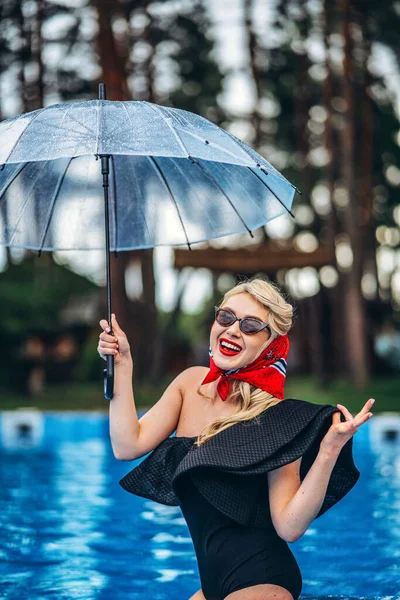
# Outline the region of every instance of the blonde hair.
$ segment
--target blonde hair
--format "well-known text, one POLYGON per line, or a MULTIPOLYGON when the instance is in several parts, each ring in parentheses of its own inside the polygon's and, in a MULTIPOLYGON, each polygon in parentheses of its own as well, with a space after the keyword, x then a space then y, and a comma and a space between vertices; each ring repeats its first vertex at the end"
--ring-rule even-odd
MULTIPOLYGON (((245 292, 249 294, 264 307, 268 310, 269 315, 268 322, 271 328, 271 336, 262 350, 278 336, 284 335, 291 329, 294 313, 294 307, 287 302, 283 294, 275 284, 259 277, 254 277, 239 283, 225 294, 220 305, 224 304, 231 296, 245 292)), ((254 418, 267 409, 276 404, 281 400, 266 392, 246 382, 238 380, 232 380, 231 399, 239 399, 237 410, 231 416, 218 418, 206 426, 199 435, 195 443, 199 447, 216 434, 241 421, 246 421, 254 418)), ((214 399, 201 392, 201 382, 196 390, 200 395, 209 400, 214 399)))

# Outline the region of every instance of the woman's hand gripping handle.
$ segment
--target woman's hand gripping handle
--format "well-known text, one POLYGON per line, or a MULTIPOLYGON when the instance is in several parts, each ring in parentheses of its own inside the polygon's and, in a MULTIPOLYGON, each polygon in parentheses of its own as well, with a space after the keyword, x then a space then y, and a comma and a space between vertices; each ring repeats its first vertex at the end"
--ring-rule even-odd
POLYGON ((106 399, 112 400, 114 391, 114 364, 117 369, 122 364, 132 362, 129 343, 126 335, 119 326, 114 315, 112 313, 111 330, 106 319, 100 320, 100 325, 103 330, 99 337, 99 342, 97 350, 102 358, 107 361, 107 367, 104 371, 104 394, 106 399))
POLYGON ((106 319, 102 319, 99 323, 103 331, 99 336, 99 341, 97 349, 101 357, 105 360, 107 355, 114 355, 115 367, 133 360, 132 359, 130 351, 130 346, 126 335, 123 330, 119 326, 114 314, 112 314, 112 331, 106 319))

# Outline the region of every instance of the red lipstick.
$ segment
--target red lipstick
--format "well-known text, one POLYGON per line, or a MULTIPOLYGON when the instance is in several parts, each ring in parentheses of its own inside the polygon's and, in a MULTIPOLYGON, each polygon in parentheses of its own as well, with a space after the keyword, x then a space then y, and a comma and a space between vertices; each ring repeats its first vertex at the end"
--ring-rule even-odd
POLYGON ((242 349, 239 345, 225 338, 220 338, 218 347, 220 352, 224 355, 229 356, 233 356, 239 354, 242 349), (236 350, 232 349, 222 345, 222 342, 224 342, 233 346, 238 349, 236 350))

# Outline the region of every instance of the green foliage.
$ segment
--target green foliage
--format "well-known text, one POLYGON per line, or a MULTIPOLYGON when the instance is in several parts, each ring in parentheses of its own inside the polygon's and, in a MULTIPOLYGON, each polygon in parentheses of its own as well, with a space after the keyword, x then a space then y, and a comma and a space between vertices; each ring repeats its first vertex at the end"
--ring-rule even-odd
MULTIPOLYGON (((101 364, 101 360, 99 360, 99 355, 97 351, 98 337, 98 333, 97 329, 94 335, 90 335, 84 344, 79 357, 79 362, 74 373, 76 381, 83 382, 92 382, 99 381, 99 378, 102 373, 101 364)), ((106 364, 104 361, 104 369, 106 364)))
POLYGON ((375 402, 372 409, 373 414, 377 414, 385 411, 391 411, 400 412, 400 403, 398 391, 400 382, 398 377, 377 377, 372 380, 366 389, 358 389, 352 386, 343 379, 337 379, 330 384, 328 388, 321 388, 315 378, 304 376, 290 376, 289 374, 285 388, 285 397, 303 399, 314 403, 335 405, 339 403, 345 406, 354 414, 360 411, 369 398, 375 398, 375 402))
POLYGON ((193 332, 196 332, 196 341, 206 341, 209 337, 209 325, 211 325, 212 317, 208 306, 197 314, 193 314, 181 313, 178 323, 178 331, 181 338, 184 339, 190 343, 193 342, 193 332))
MULTIPOLYGON (((301 399, 319 404, 330 404, 334 406, 339 403, 347 407, 354 416, 371 396, 376 399, 372 411, 374 415, 387 411, 400 412, 400 402, 398 392, 400 382, 398 378, 374 378, 366 390, 357 390, 344 381, 339 380, 327 390, 320 388, 314 378, 293 376, 288 378, 285 388, 285 397, 301 399)), ((1 395, 0 410, 11 410, 20 407, 35 406, 42 410, 96 410, 108 412, 109 408, 109 402, 105 400, 103 393, 103 384, 101 374, 96 383, 84 383, 72 382, 67 386, 48 386, 40 395, 30 398, 8 392, 1 395)), ((159 382, 134 385, 135 401, 137 408, 149 408, 157 402, 176 374, 173 374, 159 382)))
POLYGON ((3 319, 3 324, 1 330, 1 337, 25 336, 27 332, 37 330, 50 331, 60 326, 60 312, 66 307, 72 296, 77 296, 89 293, 98 288, 95 284, 64 267, 52 262, 44 261, 48 264, 43 264, 43 259, 31 255, 19 264, 11 263, 0 275, 1 282, 0 289, 0 308, 3 319))
MULTIPOLYGON (((74 297, 83 296, 97 290, 96 285, 66 268, 48 260, 48 255, 39 258, 31 254, 20 264, 9 263, 5 271, 0 274, 0 309, 2 316, 2 325, 0 333, 0 346, 6 349, 0 364, 0 373, 1 387, 9 386, 23 389, 30 370, 35 362, 23 356, 23 343, 31 336, 37 336, 41 339, 52 339, 67 328, 62 322, 62 312, 74 297)), ((78 340, 82 333, 77 331, 75 336, 78 340)))

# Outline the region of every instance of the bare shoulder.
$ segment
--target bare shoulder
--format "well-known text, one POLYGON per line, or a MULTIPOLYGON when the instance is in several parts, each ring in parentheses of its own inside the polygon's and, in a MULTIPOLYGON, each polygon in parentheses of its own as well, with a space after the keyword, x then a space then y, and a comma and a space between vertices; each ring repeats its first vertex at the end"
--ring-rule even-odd
POLYGON ((200 384, 206 375, 209 370, 209 367, 199 366, 193 366, 184 370, 180 375, 180 387, 183 394, 188 391, 191 391, 195 387, 200 384))
POLYGON ((186 375, 184 376, 190 379, 191 378, 199 378, 203 376, 204 377, 209 370, 209 368, 204 366, 191 366, 193 367, 189 367, 182 372, 181 375, 186 375))

